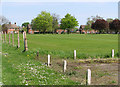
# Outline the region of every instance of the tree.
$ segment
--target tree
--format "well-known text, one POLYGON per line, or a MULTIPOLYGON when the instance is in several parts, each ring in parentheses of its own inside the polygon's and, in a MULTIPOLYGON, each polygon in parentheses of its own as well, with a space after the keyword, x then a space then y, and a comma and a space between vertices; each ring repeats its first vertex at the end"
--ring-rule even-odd
POLYGON ((9 21, 6 17, 2 16, 0 16, 0 25, 6 24, 10 22, 9 21))
POLYGON ((27 26, 29 23, 30 22, 25 22, 22 24, 22 28, 23 26, 27 28, 27 26))
MULTIPOLYGON (((109 23, 113 21, 113 19, 112 18, 108 18, 105 20, 109 23)), ((107 34, 110 30, 108 26, 107 32, 107 34)))
POLYGON ((42 11, 40 15, 39 13, 38 16, 32 20, 31 25, 32 23, 32 29, 35 30, 39 30, 40 33, 40 31, 44 33, 47 31, 52 31, 52 25, 53 17, 50 15, 51 14, 45 11, 42 11))
POLYGON ((86 30, 90 30, 91 28, 92 23, 93 23, 98 19, 103 19, 103 18, 97 15, 96 16, 92 16, 88 18, 87 17, 87 22, 85 28, 86 30))
POLYGON ((113 19, 112 18, 108 18, 105 20, 109 23, 113 21, 113 19))
POLYGON ((104 18, 97 15, 95 16, 91 16, 92 21, 94 22, 99 19, 103 19, 104 18))
POLYGON ((109 26, 110 30, 114 30, 117 34, 118 31, 120 31, 120 20, 118 19, 117 19, 113 20, 113 21, 109 23, 109 26))
POLYGON ((55 32, 56 34, 56 28, 57 30, 58 26, 59 15, 53 14, 52 17, 53 17, 52 28, 52 32, 55 32))
POLYGON ((105 31, 106 31, 109 26, 108 22, 103 19, 98 19, 93 23, 92 24, 91 28, 97 30, 99 30, 100 33, 104 32, 105 31))
POLYGON ((6 30, 7 29, 6 24, 4 24, 1 26, 2 30, 6 30))
POLYGON ((61 20, 60 28, 65 29, 67 29, 68 34, 69 34, 71 29, 76 27, 77 25, 78 27, 78 22, 74 16, 71 16, 71 14, 66 14, 64 19, 63 17, 61 20))

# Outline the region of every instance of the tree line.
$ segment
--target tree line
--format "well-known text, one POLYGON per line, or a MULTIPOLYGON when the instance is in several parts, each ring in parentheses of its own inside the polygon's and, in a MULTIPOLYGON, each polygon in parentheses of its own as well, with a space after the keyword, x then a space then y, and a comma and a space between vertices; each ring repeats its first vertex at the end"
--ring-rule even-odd
MULTIPOLYGON (((59 16, 60 15, 52 14, 52 16, 49 12, 43 11, 39 14, 38 15, 38 16, 33 19, 32 19, 31 23, 27 22, 25 22, 21 25, 25 27, 23 27, 24 32, 26 30, 27 32, 27 28, 28 24, 30 24, 32 28, 32 30, 38 31, 44 33, 48 32, 52 33, 56 33, 57 28, 58 29, 62 29, 67 30, 68 35, 71 31, 71 29, 76 29, 76 28, 78 25, 79 24, 76 18, 70 14, 68 13, 66 14, 64 18, 60 19, 59 16)), ((118 33, 120 30, 120 20, 118 19, 114 19, 114 20, 110 18, 106 19, 106 20, 101 17, 97 15, 98 16, 92 16, 87 19, 87 22, 85 26, 84 30, 92 30, 90 29, 98 30, 100 34, 101 33, 109 33, 111 31, 115 31, 113 32, 118 33)), ((8 23, 8 22, 7 18, 6 20, 2 20, 2 24, 1 22, 2 25, 4 21, 4 23, 8 23)), ((6 19, 4 18, 6 17, 2 18, 2 19, 6 19)), ((4 29, 3 27, 2 29, 4 29)))
POLYGON ((66 14, 64 18, 62 18, 60 22, 60 26, 57 24, 59 24, 58 20, 59 22, 59 16, 55 14, 51 15, 51 14, 45 11, 42 11, 40 15, 39 13, 38 16, 32 20, 31 25, 33 30, 39 30, 39 32, 44 32, 42 33, 49 32, 56 33, 56 31, 59 27, 60 28, 65 30, 66 28, 69 34, 71 29, 76 27, 77 25, 78 27, 78 22, 76 18, 73 16, 70 15, 72 14, 66 14))
POLYGON ((114 31, 116 34, 119 33, 120 29, 120 20, 119 19, 115 19, 110 21, 109 22, 103 19, 97 19, 96 21, 92 23, 91 28, 97 30, 99 30, 99 33, 109 33, 114 31))
MULTIPOLYGON (((32 25, 32 29, 35 30, 39 30, 41 32, 46 33, 44 32, 49 32, 56 33, 56 31, 59 27, 61 29, 67 30, 68 35, 71 31, 71 29, 73 29, 78 26, 79 23, 78 22, 76 18, 70 14, 68 12, 65 16, 65 17, 60 20, 60 26, 58 26, 59 22, 58 23, 59 17, 59 16, 55 14, 51 15, 49 12, 43 11, 42 10, 41 14, 38 14, 38 16, 32 20, 31 25, 32 25)), ((101 17, 97 15, 98 16, 92 16, 87 19, 87 22, 85 28, 87 30, 92 30, 90 29, 98 30, 100 34, 101 33, 109 33, 110 31, 114 31, 115 33, 119 32, 120 28, 120 20, 118 19, 114 19, 114 20, 110 18, 106 19, 106 20, 101 17)))

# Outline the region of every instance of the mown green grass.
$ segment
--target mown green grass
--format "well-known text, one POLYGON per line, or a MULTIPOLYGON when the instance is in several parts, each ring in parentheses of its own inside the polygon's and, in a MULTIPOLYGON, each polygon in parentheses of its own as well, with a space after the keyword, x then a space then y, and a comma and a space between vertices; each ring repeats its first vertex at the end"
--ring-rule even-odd
MULTIPOLYGON (((88 35, 82 34, 83 35, 77 34, 61 34, 63 35, 53 34, 36 34, 30 35, 32 34, 27 34, 28 46, 28 48, 30 52, 34 52, 39 51, 41 55, 45 55, 49 54, 53 56, 53 57, 66 58, 73 58, 73 51, 76 50, 77 50, 77 58, 102 58, 111 57, 111 50, 114 49, 115 49, 115 55, 117 58, 118 48, 118 35, 116 34, 86 34, 88 35)), ((24 45, 23 41, 22 34, 20 34, 20 40, 21 50, 24 49, 23 45, 24 45)), ((15 43, 17 46, 17 35, 15 35, 15 43)), ((7 38, 8 40, 8 37, 7 38)))
MULTIPOLYGON (((44 34, 46 35, 40 34, 41 35, 37 34, 30 35, 32 34, 27 34, 28 46, 28 51, 26 52, 22 52, 24 49, 24 45, 23 41, 22 34, 20 34, 20 47, 21 48, 17 49, 17 34, 15 34, 15 45, 13 48, 12 45, 13 44, 3 43, 3 47, 2 52, 3 52, 2 59, 3 69, 2 67, 3 75, 3 84, 10 85, 25 85, 23 84, 30 85, 72 85, 79 84, 81 83, 74 82, 67 78, 66 76, 52 70, 43 64, 42 62, 35 60, 37 50, 38 51, 39 50, 40 55, 45 55, 50 54, 52 58, 73 58, 73 50, 77 50, 77 58, 97 58, 101 57, 102 58, 107 57, 111 57, 111 50, 114 49, 115 49, 115 55, 117 58, 118 48, 118 35, 114 35, 110 34, 111 35, 106 34, 102 34, 98 35, 94 34, 86 35, 74 34, 66 35, 68 34, 58 35, 44 34), (5 56, 6 53, 8 53, 9 54, 5 56)), ((7 42, 8 42, 8 34, 7 36, 7 42)), ((12 38, 11 41, 12 43, 12 38)))
POLYGON ((29 56, 30 54, 26 52, 21 52, 21 49, 16 49, 16 47, 9 46, 8 44, 5 44, 1 47, 3 47, 2 52, 2 83, 5 85, 77 85, 81 83, 75 82, 74 82, 71 80, 66 76, 51 69, 50 68, 39 61, 35 60, 33 56, 29 56))

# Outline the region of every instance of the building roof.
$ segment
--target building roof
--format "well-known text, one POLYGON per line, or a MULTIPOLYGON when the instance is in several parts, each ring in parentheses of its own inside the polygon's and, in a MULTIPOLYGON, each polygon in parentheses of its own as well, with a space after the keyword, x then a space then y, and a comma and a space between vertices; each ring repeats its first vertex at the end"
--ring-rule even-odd
POLYGON ((19 28, 16 24, 5 24, 5 26, 7 29, 16 28, 14 29, 19 28))

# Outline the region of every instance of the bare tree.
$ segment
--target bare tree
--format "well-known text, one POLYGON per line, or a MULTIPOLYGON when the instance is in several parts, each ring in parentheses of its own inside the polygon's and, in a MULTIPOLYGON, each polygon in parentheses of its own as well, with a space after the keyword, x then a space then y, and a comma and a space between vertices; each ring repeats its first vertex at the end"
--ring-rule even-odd
POLYGON ((9 21, 6 17, 2 16, 0 16, 0 25, 4 24, 9 23, 9 21))

